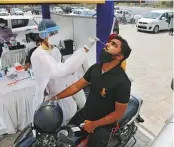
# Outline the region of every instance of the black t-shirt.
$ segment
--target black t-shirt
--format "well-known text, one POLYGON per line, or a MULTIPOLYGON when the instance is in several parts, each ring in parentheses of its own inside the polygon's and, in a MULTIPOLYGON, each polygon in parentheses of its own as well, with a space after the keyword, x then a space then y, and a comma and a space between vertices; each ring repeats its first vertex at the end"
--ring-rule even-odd
POLYGON ((128 103, 130 96, 131 87, 131 83, 129 79, 124 71, 121 67, 120 64, 109 71, 102 74, 102 64, 93 64, 95 65, 91 66, 85 74, 83 78, 90 83, 90 92, 85 105, 85 119, 93 121, 97 120, 105 116, 114 111, 115 111, 115 102, 122 103, 128 103))

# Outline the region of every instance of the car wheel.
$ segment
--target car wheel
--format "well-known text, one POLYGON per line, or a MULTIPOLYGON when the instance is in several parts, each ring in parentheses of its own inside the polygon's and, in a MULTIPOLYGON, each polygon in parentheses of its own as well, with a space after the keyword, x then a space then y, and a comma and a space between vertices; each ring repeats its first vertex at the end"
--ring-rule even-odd
POLYGON ((153 30, 154 33, 158 33, 159 31, 159 26, 155 26, 153 30))

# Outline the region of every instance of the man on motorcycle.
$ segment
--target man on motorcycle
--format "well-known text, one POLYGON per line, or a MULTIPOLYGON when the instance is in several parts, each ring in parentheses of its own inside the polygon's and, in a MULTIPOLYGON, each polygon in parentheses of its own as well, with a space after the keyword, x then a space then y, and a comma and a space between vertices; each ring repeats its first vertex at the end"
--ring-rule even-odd
POLYGON ((85 87, 90 83, 90 92, 85 105, 83 109, 78 112, 72 119, 68 124, 73 124, 78 125, 84 122, 85 135, 88 136, 88 147, 107 147, 110 139, 113 132, 113 128, 115 128, 117 123, 116 122, 122 118, 124 114, 127 107, 130 95, 131 87, 131 83, 128 77, 121 66, 122 61, 128 58, 131 52, 131 50, 126 40, 125 40, 120 36, 115 36, 110 42, 106 44, 105 48, 101 51, 100 58, 101 63, 97 63, 91 66, 85 74, 84 77, 51 99, 52 100, 58 100, 72 95, 76 93, 85 87))

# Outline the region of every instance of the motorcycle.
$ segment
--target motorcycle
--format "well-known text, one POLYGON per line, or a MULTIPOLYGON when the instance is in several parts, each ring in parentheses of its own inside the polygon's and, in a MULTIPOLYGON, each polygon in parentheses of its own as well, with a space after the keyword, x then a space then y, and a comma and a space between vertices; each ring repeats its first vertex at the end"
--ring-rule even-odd
MULTIPOLYGON (((31 124, 28 125, 28 126, 21 131, 14 142, 13 147, 76 147, 74 146, 81 147, 87 147, 87 138, 82 138, 81 133, 83 130, 82 123, 80 126, 76 126, 71 124, 64 126, 59 127, 58 129, 51 132, 43 132, 38 129, 35 125, 31 124)), ((144 122, 143 118, 140 115, 140 109, 142 105, 143 101, 142 99, 134 95, 131 95, 130 98, 126 112, 122 119, 117 122, 117 126, 112 133, 110 137, 110 139, 108 147, 124 147, 131 139, 132 138, 133 139, 131 147, 135 145, 136 143, 136 139, 134 135, 135 135, 138 128, 135 123, 140 123, 144 122)))

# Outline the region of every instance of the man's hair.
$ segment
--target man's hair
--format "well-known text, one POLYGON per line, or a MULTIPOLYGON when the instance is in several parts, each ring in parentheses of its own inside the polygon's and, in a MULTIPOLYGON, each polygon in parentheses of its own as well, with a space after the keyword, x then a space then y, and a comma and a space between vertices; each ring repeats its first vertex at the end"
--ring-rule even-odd
POLYGON ((128 46, 128 42, 119 35, 116 35, 116 37, 115 35, 113 39, 116 39, 120 41, 121 43, 121 51, 124 56, 124 57, 121 62, 129 57, 130 53, 131 53, 131 49, 129 45, 128 46))
POLYGON ((0 18, 0 23, 5 23, 5 20, 2 18, 0 18))

